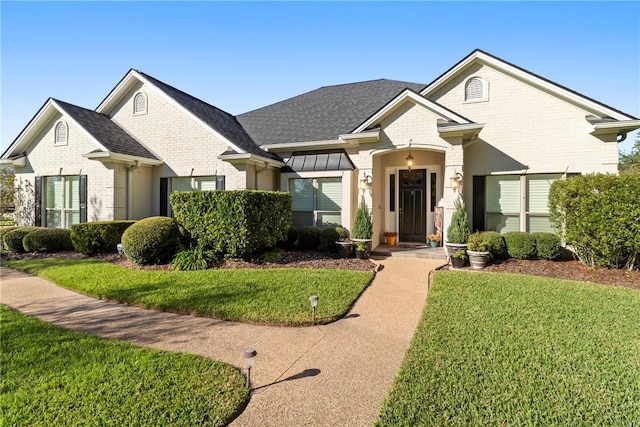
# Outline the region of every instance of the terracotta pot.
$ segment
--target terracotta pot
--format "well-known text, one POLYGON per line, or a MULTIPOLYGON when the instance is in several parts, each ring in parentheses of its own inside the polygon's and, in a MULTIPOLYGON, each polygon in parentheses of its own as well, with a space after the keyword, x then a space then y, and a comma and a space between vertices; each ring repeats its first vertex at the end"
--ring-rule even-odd
POLYGON ((396 242, 397 236, 385 236, 386 244, 389 246, 395 246, 396 244, 396 242))

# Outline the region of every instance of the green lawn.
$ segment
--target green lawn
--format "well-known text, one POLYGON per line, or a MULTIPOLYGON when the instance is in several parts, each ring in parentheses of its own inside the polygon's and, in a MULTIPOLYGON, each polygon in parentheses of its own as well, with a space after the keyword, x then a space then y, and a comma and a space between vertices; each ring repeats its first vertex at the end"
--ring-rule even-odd
POLYGON ((92 259, 37 259, 5 262, 3 266, 25 271, 81 293, 109 300, 173 312, 188 313, 250 323, 284 325, 311 325, 311 310, 308 297, 314 294, 320 296, 316 319, 318 323, 327 323, 342 317, 371 281, 374 273, 359 271, 308 269, 258 269, 179 271, 158 271, 126 269, 108 262, 92 259))
POLYGON ((631 426, 640 424, 640 291, 570 281, 492 273, 440 272, 435 277, 422 318, 399 373, 383 406, 377 426, 415 426, 438 425, 485 426, 489 425, 600 426, 606 425, 631 426))
POLYGON ((0 360, 0 417, 4 426, 98 425, 177 426, 212 425, 225 426, 244 406, 250 397, 242 373, 230 365, 196 356, 145 349, 121 342, 102 339, 77 332, 69 331, 20 314, 0 305, 2 328, 0 360))

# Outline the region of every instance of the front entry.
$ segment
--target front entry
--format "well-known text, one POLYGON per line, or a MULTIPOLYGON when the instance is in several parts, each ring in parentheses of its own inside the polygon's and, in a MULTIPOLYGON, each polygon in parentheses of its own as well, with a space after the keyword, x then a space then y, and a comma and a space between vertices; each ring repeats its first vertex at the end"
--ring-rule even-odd
POLYGON ((426 191, 426 169, 420 169, 416 170, 399 170, 400 204, 399 218, 400 224, 399 236, 401 241, 408 241, 425 242, 426 238, 426 216, 427 212, 426 207, 427 198, 426 191))

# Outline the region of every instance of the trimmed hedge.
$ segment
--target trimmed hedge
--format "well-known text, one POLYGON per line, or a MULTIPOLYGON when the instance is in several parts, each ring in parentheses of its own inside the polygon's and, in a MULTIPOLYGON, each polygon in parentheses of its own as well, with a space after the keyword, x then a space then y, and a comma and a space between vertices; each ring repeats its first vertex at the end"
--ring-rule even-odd
POLYGON ((70 230, 66 229, 50 228, 40 228, 42 229, 37 229, 25 235, 22 242, 26 252, 45 252, 68 251, 73 251, 74 247, 71 240, 70 234, 70 230))
POLYGON ((480 233, 481 237, 488 242, 488 250, 492 259, 503 259, 507 258, 507 250, 505 241, 503 237, 499 232, 493 231, 485 231, 480 233))
POLYGON ((8 249, 4 244, 4 237, 7 233, 16 229, 20 228, 22 227, 16 226, 8 226, 6 227, 0 227, 0 249, 8 249))
POLYGON ((238 191, 205 191, 175 192, 170 195, 170 202, 176 219, 186 236, 192 241, 208 249, 234 257, 245 257, 257 252, 273 247, 279 242, 287 240, 288 231, 291 226, 292 208, 290 193, 264 191, 240 190, 238 191))
POLYGON ((508 232, 503 235, 506 245, 507 252, 510 257, 518 259, 530 259, 535 258, 536 254, 535 238, 530 233, 517 231, 508 232))
POLYGON ((531 233, 535 240, 536 252, 537 258, 541 259, 545 259, 552 260, 556 259, 560 255, 561 242, 558 236, 552 233, 539 232, 531 233))
POLYGON ((613 268, 638 268, 640 262, 640 174, 610 175, 592 174, 556 181, 552 184, 549 195, 550 219, 557 229, 563 231, 562 238, 576 253, 580 260, 591 267, 602 266, 613 268))
POLYGON ((180 233, 178 225, 174 219, 166 217, 151 217, 138 221, 125 230, 122 236, 122 243, 124 252, 128 259, 133 262, 140 265, 155 264, 161 264, 172 260, 179 247, 180 241, 180 233))
POLYGON ((311 226, 298 230, 298 248, 302 250, 315 250, 319 249, 321 232, 318 228, 311 226))
POLYGON ((76 251, 80 252, 87 255, 92 255, 98 253, 107 253, 116 251, 116 245, 121 242, 122 236, 126 229, 136 222, 131 220, 122 220, 118 221, 106 221, 75 224, 71 227, 71 240, 76 251))
POLYGON ((338 228, 345 230, 341 227, 329 227, 324 229, 320 230, 319 243, 319 250, 326 252, 336 252, 336 246, 335 242, 340 240, 341 236, 339 232, 338 233, 338 228))
POLYGON ((18 227, 3 235, 3 244, 6 249, 13 252, 18 252, 22 253, 26 251, 23 245, 23 240, 26 235, 36 230, 40 229, 45 227, 18 227))

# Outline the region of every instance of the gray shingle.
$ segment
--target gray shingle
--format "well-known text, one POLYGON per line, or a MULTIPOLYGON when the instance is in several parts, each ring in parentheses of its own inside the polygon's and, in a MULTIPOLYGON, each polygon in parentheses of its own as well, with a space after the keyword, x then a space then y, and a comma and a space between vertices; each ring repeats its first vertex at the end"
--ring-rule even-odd
POLYGON ((58 100, 54 100, 61 108, 100 143, 111 152, 121 154, 158 160, 156 156, 148 150, 116 124, 108 116, 58 100))
POLYGON ((278 143, 312 141, 335 139, 341 134, 350 132, 385 105, 406 88, 419 92, 427 85, 383 79, 325 87, 255 110, 240 115, 236 118, 255 142, 260 145, 269 145, 278 143))

